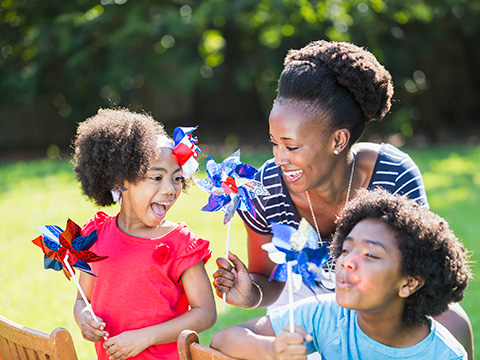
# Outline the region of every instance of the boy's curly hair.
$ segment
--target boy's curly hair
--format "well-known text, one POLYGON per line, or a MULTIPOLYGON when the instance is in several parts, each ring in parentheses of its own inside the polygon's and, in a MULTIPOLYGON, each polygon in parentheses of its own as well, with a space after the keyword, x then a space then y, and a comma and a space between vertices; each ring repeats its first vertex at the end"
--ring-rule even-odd
POLYGON ((467 258, 466 250, 463 245, 453 233, 446 220, 404 196, 391 194, 380 188, 372 191, 360 190, 355 198, 349 202, 337 220, 337 227, 330 250, 332 255, 336 259, 340 256, 344 240, 356 224, 365 218, 381 218, 397 235, 397 244, 402 256, 401 273, 406 276, 419 277, 424 280, 424 285, 406 299, 403 319, 406 324, 427 323, 426 315, 435 316, 444 312, 450 303, 462 300, 464 292, 471 277, 471 273, 467 258))
POLYGON ((75 152, 73 162, 76 175, 84 194, 100 206, 108 206, 114 204, 111 192, 113 188, 122 188, 125 181, 135 183, 143 178, 153 158, 158 155, 157 139, 159 135, 167 136, 162 125, 147 114, 131 112, 127 109, 120 108, 118 109, 100 109, 97 114, 87 119, 78 126, 77 133, 74 143, 75 152))
POLYGON ((345 127, 349 129, 351 134, 351 144, 355 143, 360 137, 364 130, 366 123, 372 120, 383 118, 391 107, 391 99, 394 93, 391 75, 378 61, 374 55, 365 49, 350 43, 320 40, 312 42, 298 50, 290 50, 284 59, 284 68, 279 78, 276 101, 291 100, 302 102, 307 106, 303 110, 308 113, 318 111, 327 115, 331 121, 329 125, 330 131, 345 127))

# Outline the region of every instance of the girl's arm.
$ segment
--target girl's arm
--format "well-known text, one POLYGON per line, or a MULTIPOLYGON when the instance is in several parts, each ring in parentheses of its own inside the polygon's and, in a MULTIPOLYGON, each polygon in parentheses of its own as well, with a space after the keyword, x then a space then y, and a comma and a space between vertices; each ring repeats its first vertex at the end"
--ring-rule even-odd
POLYGON ((290 333, 285 329, 279 332, 276 337, 271 324, 269 316, 261 317, 220 331, 214 335, 211 344, 212 347, 232 357, 249 360, 250 359, 306 359, 307 349, 303 342, 312 340, 311 336, 306 334, 304 329, 296 327, 296 333, 290 333))
MULTIPOLYGON (((78 291, 77 293, 77 298, 74 307, 74 316, 77 323, 80 328, 83 338, 89 341, 95 342, 100 340, 104 337, 108 336, 108 333, 103 330, 105 328, 105 324, 101 318, 98 317, 96 322, 88 310, 86 305, 82 297, 78 291)), ((90 301, 93 288, 93 280, 92 276, 80 273, 79 282, 82 289, 88 301, 90 301)))
POLYGON ((249 266, 247 270, 244 264, 237 257, 230 254, 229 259, 233 263, 233 267, 226 259, 222 258, 217 259, 218 270, 213 274, 217 295, 222 297, 223 293, 227 293, 226 299, 228 303, 234 305, 251 307, 256 305, 256 307, 264 307, 268 306, 277 300, 285 284, 274 280, 270 281, 268 280, 275 265, 269 258, 267 252, 261 248, 262 245, 271 241, 272 235, 261 235, 255 232, 246 226, 247 234, 249 266), (252 280, 261 288, 262 293, 261 295, 256 286, 252 286, 252 280), (262 302, 259 302, 262 295, 262 302))
POLYGON ((187 329, 193 330, 197 332, 201 332, 213 326, 216 321, 216 307, 210 283, 202 260, 199 263, 189 268, 182 274, 181 278, 190 306, 190 310, 183 314, 166 322, 141 329, 124 332, 105 341, 104 346, 112 359, 125 359, 136 355, 153 345, 176 342, 178 336, 182 330, 187 329))

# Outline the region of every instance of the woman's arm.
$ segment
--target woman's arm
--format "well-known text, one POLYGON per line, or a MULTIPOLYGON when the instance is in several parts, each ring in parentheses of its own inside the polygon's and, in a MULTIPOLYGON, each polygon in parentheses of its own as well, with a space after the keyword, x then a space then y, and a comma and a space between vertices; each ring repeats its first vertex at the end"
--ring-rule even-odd
POLYGON ((124 332, 105 341, 104 346, 107 350, 107 353, 114 359, 125 359, 136 355, 153 345, 175 342, 180 332, 185 329, 190 329, 197 332, 201 332, 213 326, 216 320, 216 310, 214 298, 206 271, 202 261, 197 264, 189 268, 182 274, 181 278, 190 306, 190 310, 183 314, 166 322, 141 329, 124 332))
POLYGON ((248 270, 253 281, 259 285, 263 293, 263 299, 259 307, 267 307, 276 301, 280 295, 284 287, 285 283, 279 282, 275 280, 269 281, 269 278, 276 265, 270 259, 267 252, 260 247, 264 244, 272 241, 272 235, 262 235, 255 232, 246 226, 248 250, 248 270))
POLYGON ((230 304, 239 306, 254 307, 265 307, 273 303, 279 296, 285 284, 274 280, 270 281, 268 280, 275 265, 269 258, 267 252, 261 248, 262 245, 271 241, 272 235, 261 235, 255 232, 246 226, 247 232, 249 266, 248 270, 242 261, 233 254, 229 253, 229 259, 231 263, 222 257, 217 259, 218 270, 213 275, 214 280, 213 285, 215 286, 217 295, 222 298, 223 292, 227 294, 226 300, 230 304), (252 281, 256 283, 260 287, 261 291, 256 286, 252 285, 252 281))

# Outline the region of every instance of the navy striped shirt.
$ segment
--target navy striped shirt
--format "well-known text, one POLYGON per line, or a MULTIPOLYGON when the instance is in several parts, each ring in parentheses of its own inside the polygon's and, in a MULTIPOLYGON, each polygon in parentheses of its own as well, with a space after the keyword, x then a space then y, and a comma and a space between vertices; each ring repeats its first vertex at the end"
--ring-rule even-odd
MULTIPOLYGON (((254 199, 256 217, 251 216, 247 211, 238 211, 239 215, 248 227, 259 234, 268 235, 272 234, 270 227, 271 222, 286 224, 298 228, 300 221, 290 196, 283 184, 281 168, 274 164, 274 159, 270 159, 263 164, 256 176, 256 180, 260 181, 267 189, 271 195, 265 196, 259 196, 254 199)), ((382 143, 379 150, 377 159, 368 189, 372 189, 376 187, 381 187, 394 194, 403 194, 416 201, 423 206, 428 207, 428 204, 421 174, 418 167, 408 155, 390 144, 382 143)))

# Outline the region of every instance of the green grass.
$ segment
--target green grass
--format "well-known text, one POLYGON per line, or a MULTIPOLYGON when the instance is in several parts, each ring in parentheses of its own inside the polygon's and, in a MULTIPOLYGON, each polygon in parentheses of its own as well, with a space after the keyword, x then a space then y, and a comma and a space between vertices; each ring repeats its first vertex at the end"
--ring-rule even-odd
MULTIPOLYGON (((74 282, 68 282, 62 273, 43 269, 43 256, 40 249, 29 242, 39 235, 36 226, 44 224, 55 224, 64 227, 67 217, 80 224, 93 215, 97 209, 81 195, 68 161, 39 160, 0 164, 0 240, 1 244, 0 259, 0 286, 2 297, 0 304, 0 314, 23 325, 47 332, 58 326, 70 329, 80 360, 95 359, 93 345, 83 340, 73 318, 72 311, 76 290, 74 282)), ((476 259, 480 246, 477 236, 480 223, 480 148, 459 147, 407 150, 418 164, 423 173, 431 208, 449 221, 457 236, 463 240, 467 248, 473 253, 472 260, 476 259)), ((169 215, 170 220, 184 221, 200 236, 211 241, 212 259, 207 265, 207 272, 212 275, 216 268, 214 258, 223 256, 227 229, 222 224, 222 213, 205 213, 200 211, 209 196, 193 186, 187 194, 182 194, 169 215)), ((201 334, 201 342, 207 345, 215 332, 224 327, 264 314, 264 310, 247 311, 228 305, 225 313, 221 309, 221 300, 217 298, 218 322, 212 329, 201 334)), ((480 306, 476 300, 480 295, 480 286, 472 280, 462 305, 468 313, 476 333, 480 325, 480 306)), ((246 249, 245 232, 241 220, 235 215, 232 225, 231 250, 246 260, 246 249)), ((265 153, 242 152, 242 160, 257 167, 271 154, 265 153)), ((114 215, 118 210, 117 206, 105 210, 114 215)), ((218 156, 217 161, 230 154, 227 150, 218 156)), ((480 356, 480 342, 476 347, 476 357, 480 356)), ((478 278, 478 268, 473 268, 478 278)))

